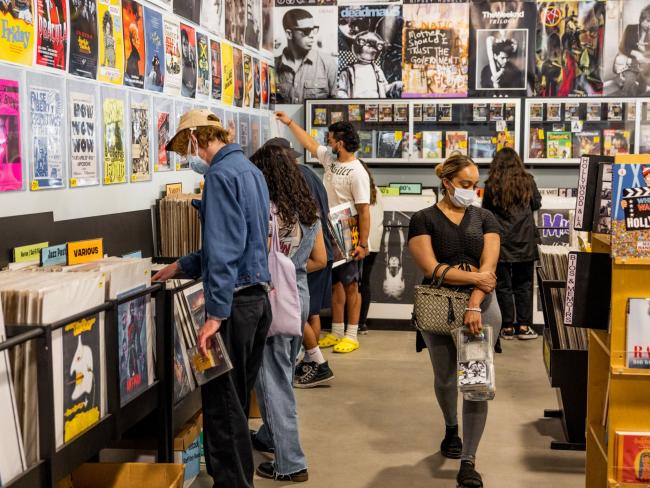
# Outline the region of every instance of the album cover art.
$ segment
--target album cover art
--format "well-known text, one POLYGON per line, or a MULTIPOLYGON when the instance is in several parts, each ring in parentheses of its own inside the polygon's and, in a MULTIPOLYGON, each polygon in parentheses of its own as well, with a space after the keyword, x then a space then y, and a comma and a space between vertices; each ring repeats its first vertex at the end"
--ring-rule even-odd
POLYGON ((312 126, 327 126, 327 109, 321 107, 319 108, 314 108, 313 115, 312 126))
POLYGON ((603 129, 603 155, 608 156, 614 156, 618 154, 631 154, 630 141, 631 134, 629 130, 607 129, 603 129))
POLYGON ((467 131, 446 131, 445 138, 445 157, 449 157, 455 154, 468 155, 468 135, 467 131))
POLYGON ((600 121, 602 116, 602 107, 600 102, 593 102, 587 104, 587 112, 586 117, 587 121, 600 121))
POLYGON ((377 122, 378 120, 378 113, 379 109, 377 104, 365 104, 364 121, 367 122, 377 122))
POLYGON ((379 122, 392 122, 393 120, 393 106, 390 104, 379 104, 379 122))
POLYGON ((468 95, 469 16, 470 2, 462 3, 436 3, 403 5, 404 27, 402 31, 403 58, 402 79, 404 84, 403 97, 463 97, 468 95))
POLYGON ((400 98, 402 91, 402 16, 401 5, 360 5, 339 7, 339 33, 338 38, 339 48, 337 98, 400 98))
MULTIPOLYGON (((422 121, 437 121, 437 113, 438 115, 437 105, 433 104, 424 104, 422 110, 422 121)), ((451 116, 451 108, 449 105, 449 110, 445 109, 446 112, 448 112, 447 116, 451 116)))
POLYGON ((424 131, 421 133, 422 141, 422 157, 425 159, 438 159, 443 157, 443 144, 442 131, 424 131))
POLYGON ((488 111, 488 107, 486 103, 479 103, 473 105, 473 121, 477 122, 478 121, 487 121, 488 111))
POLYGON ((579 158, 585 155, 601 155, 602 151, 601 137, 599 131, 585 131, 578 133, 574 133, 573 146, 573 158, 579 158))
POLYGON ((408 122, 408 105, 406 104, 396 103, 394 106, 394 117, 393 117, 395 122, 408 122))
POLYGON ((529 115, 530 121, 544 121, 544 108, 543 110, 544 104, 542 103, 532 103, 529 107, 529 115))
POLYGON ((120 404, 124 405, 144 391, 148 387, 147 347, 147 301, 145 297, 140 297, 118 305, 118 339, 120 394, 120 404))
POLYGON ((442 122, 451 122, 453 118, 452 105, 450 104, 439 104, 437 110, 438 116, 438 120, 442 122))
POLYGON ((469 154, 471 158, 476 159, 482 158, 486 159, 489 158, 493 158, 496 151, 496 146, 492 139, 494 139, 490 136, 469 136, 469 154))
POLYGON ((264 61, 260 61, 260 67, 261 99, 261 108, 268 108, 269 102, 269 67, 268 63, 264 61))

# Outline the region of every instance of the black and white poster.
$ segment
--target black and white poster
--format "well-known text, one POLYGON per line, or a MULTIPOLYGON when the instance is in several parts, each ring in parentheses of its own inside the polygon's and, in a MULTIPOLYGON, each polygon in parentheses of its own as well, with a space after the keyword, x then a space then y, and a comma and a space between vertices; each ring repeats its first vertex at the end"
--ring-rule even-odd
POLYGON ((59 188, 64 186, 64 147, 61 135, 64 131, 63 123, 64 111, 62 94, 60 90, 41 86, 32 86, 29 92, 31 123, 32 157, 32 173, 33 177, 31 187, 35 190, 43 188, 59 188))
POLYGON ((70 175, 71 187, 98 184, 99 180, 98 171, 98 162, 96 148, 96 104, 95 97, 91 94, 76 92, 69 92, 70 116, 70 152, 71 170, 70 175))
POLYGON ((607 15, 605 27, 605 41, 603 57, 603 78, 605 95, 632 97, 645 95, 650 87, 650 1, 646 0, 629 1, 619 0, 608 0, 607 5, 607 15))
POLYGON ((410 220, 413 214, 436 203, 436 195, 388 197, 383 197, 384 215, 384 228, 379 251, 373 267, 370 281, 371 285, 371 306, 369 312, 369 318, 387 318, 410 319, 413 307, 414 297, 414 287, 422 281, 422 275, 410 254, 408 250, 408 235, 410 220))
POLYGON ((243 0, 225 0, 225 18, 229 19, 225 24, 225 36, 228 41, 243 46, 244 44, 244 37, 246 26, 247 15, 246 6, 246 2, 243 0))
POLYGON ((262 9, 261 0, 245 0, 246 6, 245 44, 254 49, 259 49, 261 40, 262 28, 262 9))
POLYGON ((199 25, 201 20, 201 0, 174 0, 173 5, 173 10, 175 14, 180 16, 188 20, 193 22, 195 24, 199 25))
POLYGON ((335 98, 336 94, 338 59, 338 11, 336 6, 305 6, 287 7, 279 6, 284 0, 276 0, 276 6, 273 10, 274 19, 273 36, 273 53, 275 60, 277 95, 277 103, 290 104, 302 104, 305 98, 335 98), (301 66, 296 73, 295 66, 301 66))
POLYGON ((339 7, 338 36, 339 48, 337 98, 400 98, 403 86, 401 78, 402 48, 402 26, 403 22, 401 5, 360 5, 339 7))
POLYGON ((493 2, 486 0, 481 0, 472 4, 471 15, 471 27, 470 74, 469 84, 471 96, 531 96, 535 81, 535 33, 537 9, 534 2, 518 1, 493 2))

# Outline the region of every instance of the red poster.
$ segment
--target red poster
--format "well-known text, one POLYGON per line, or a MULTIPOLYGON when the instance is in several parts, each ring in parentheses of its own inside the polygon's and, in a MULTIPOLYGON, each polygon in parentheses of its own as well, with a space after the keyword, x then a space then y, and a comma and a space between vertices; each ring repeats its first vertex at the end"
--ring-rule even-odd
POLYGON ((39 65, 64 70, 66 69, 67 40, 67 19, 66 0, 37 0, 37 27, 38 31, 37 38, 37 48, 36 63, 39 65))

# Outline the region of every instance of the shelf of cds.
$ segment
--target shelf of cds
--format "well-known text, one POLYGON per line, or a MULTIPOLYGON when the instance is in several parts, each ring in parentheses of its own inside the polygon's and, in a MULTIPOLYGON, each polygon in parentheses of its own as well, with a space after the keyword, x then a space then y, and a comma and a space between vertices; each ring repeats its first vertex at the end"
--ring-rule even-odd
MULTIPOLYGON (((361 146, 357 156, 368 163, 399 166, 404 164, 425 165, 437 164, 454 153, 467 154, 480 164, 490 163, 495 152, 502 147, 518 148, 520 143, 520 125, 521 99, 425 99, 392 101, 386 100, 351 99, 347 100, 305 100, 305 127, 308 133, 324 146, 328 126, 337 121, 349 121, 358 131, 361 146)), ((310 154, 306 154, 306 162, 311 163, 317 162, 310 154)))
MULTIPOLYGON (((525 121, 523 159, 526 164, 578 164, 582 154, 614 156, 620 154, 633 154, 642 152, 643 146, 639 138, 640 128, 640 114, 641 103, 639 99, 627 98, 556 98, 552 99, 528 98, 525 102, 525 121)), ((646 151, 650 152, 650 125, 647 130, 647 138, 646 151)))

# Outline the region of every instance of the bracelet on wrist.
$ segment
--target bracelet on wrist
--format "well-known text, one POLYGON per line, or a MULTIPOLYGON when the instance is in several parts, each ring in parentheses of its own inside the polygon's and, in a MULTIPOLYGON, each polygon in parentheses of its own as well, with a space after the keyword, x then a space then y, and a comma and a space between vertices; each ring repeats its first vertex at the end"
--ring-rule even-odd
POLYGON ((478 307, 466 307, 465 310, 467 312, 475 312, 482 313, 482 309, 478 307))

